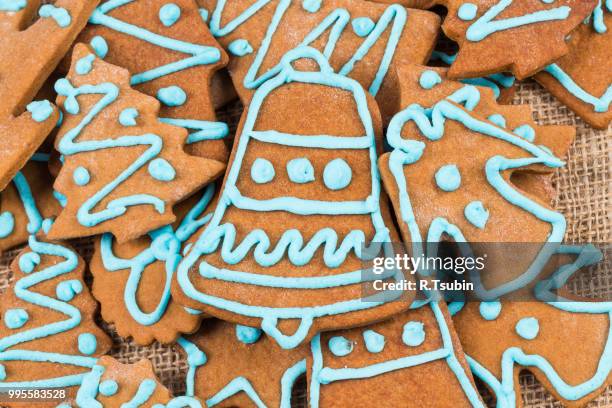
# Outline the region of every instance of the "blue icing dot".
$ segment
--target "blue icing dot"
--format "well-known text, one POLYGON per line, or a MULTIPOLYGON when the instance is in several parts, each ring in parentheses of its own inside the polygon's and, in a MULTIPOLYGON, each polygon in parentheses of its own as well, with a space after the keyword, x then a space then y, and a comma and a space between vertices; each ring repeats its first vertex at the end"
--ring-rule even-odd
POLYGON ((43 232, 46 234, 49 232, 53 224, 53 219, 47 218, 43 220, 42 225, 43 232))
POLYGON ((440 75, 436 72, 431 70, 426 70, 420 75, 419 82, 420 86, 424 89, 431 89, 442 82, 440 75))
POLYGON ((82 186, 83 186, 89 183, 90 179, 90 175, 89 171, 85 168, 81 166, 79 166, 74 170, 73 175, 73 180, 77 185, 82 186))
POLYGON ((101 382, 98 389, 99 389, 99 393, 103 395, 104 396, 108 397, 112 396, 116 394, 118 390, 118 384, 116 381, 112 380, 106 380, 102 382, 101 382))
POLYGON ((90 42, 90 44, 92 48, 98 57, 104 59, 106 56, 108 52, 108 45, 105 39, 101 36, 94 36, 90 42))
POLYGON ((208 10, 204 8, 200 8, 199 11, 200 16, 204 22, 207 22, 208 20, 209 14, 208 10))
POLYGON ((290 180, 295 183, 302 184, 314 181, 315 179, 313 166, 307 158, 298 158, 289 161, 286 166, 288 175, 290 180))
POLYGON ((7 328, 12 329, 16 329, 20 328, 28 321, 29 317, 28 313, 24 309, 18 308, 16 309, 10 309, 5 312, 4 318, 4 322, 7 328))
POLYGON ((157 99, 167 106, 174 107, 183 105, 187 101, 187 96, 184 90, 177 86, 169 86, 171 87, 161 88, 157 93, 157 99))
POLYGON ((351 22, 354 33, 360 37, 364 37, 370 34, 376 24, 370 18, 366 17, 360 17, 355 19, 351 22))
POLYGON ((456 190, 460 187, 461 183, 461 176, 459 170, 455 164, 451 164, 440 167, 436 172, 435 177, 436 183, 440 189, 447 192, 451 192, 456 190))
POLYGON ((252 180, 256 183, 260 184, 264 184, 269 182, 273 179, 275 175, 275 171, 273 166, 271 162, 265 159, 257 158, 252 164, 250 173, 252 180))
POLYGON ((60 7, 56 7, 50 4, 46 4, 39 8, 39 13, 40 17, 46 18, 50 17, 54 19, 59 26, 63 28, 69 26, 71 22, 71 18, 70 15, 66 9, 60 7))
POLYGON ((489 217, 489 211, 485 209, 481 201, 473 201, 467 205, 464 210, 464 214, 467 220, 476 227, 480 229, 484 229, 489 217))
POLYGON ((133 108, 127 108, 123 110, 122 110, 119 116, 119 123, 124 126, 128 127, 129 126, 134 126, 137 124, 136 119, 139 115, 139 113, 137 109, 133 108))
POLYGON ((88 74, 91 70, 93 66, 93 63, 95 59, 95 55, 93 54, 88 54, 87 56, 83 57, 77 61, 75 70, 77 74, 82 75, 88 74))
POLYGON ((21 271, 25 273, 31 273, 34 269, 41 261, 39 253, 34 252, 29 252, 22 255, 19 260, 18 264, 21 271))
POLYGON ((4 366, 5 365, 0 364, 0 381, 4 381, 6 378, 6 370, 4 366))
POLYGON ((69 280, 67 281, 63 281, 58 284, 56 288, 56 295, 58 299, 63 301, 68 302, 72 300, 76 294, 80 294, 83 290, 83 286, 81 282, 77 280, 69 280))
POLYGON ((420 322, 410 321, 404 325, 402 337, 402 340, 406 345, 414 347, 421 345, 425 339, 424 324, 420 322))
POLYGON ((363 332, 363 336, 366 347, 367 350, 372 353, 377 353, 381 352, 384 348, 385 344, 385 337, 382 335, 372 330, 367 330, 363 332))
POLYGON ((262 330, 256 328, 240 325, 236 325, 236 336, 239 341, 245 344, 252 344, 258 341, 262 334, 262 330))
POLYGON ((335 336, 330 339, 328 343, 329 348, 332 353, 336 356, 340 357, 345 356, 349 354, 353 351, 353 343, 349 341, 349 340, 342 336, 335 336))
POLYGON ((519 321, 516 325, 515 329, 518 335, 527 340, 532 340, 536 338, 539 332, 539 320, 533 317, 527 317, 529 318, 524 318, 519 321))
POLYGON ((168 161, 162 158, 156 158, 150 162, 148 166, 148 170, 150 174, 153 178, 157 180, 166 182, 171 181, 176 177, 176 171, 168 161))
POLYGON ((164 26, 169 27, 176 23, 176 21, 181 17, 181 11, 180 7, 173 3, 168 3, 160 8, 159 13, 159 18, 164 26))
POLYGON ((470 3, 464 3, 459 9, 457 14, 460 19, 465 21, 469 21, 474 19, 476 16, 478 8, 476 4, 470 3))
POLYGON ((0 11, 12 12, 16 12, 22 10, 27 5, 27 1, 25 0, 0 0, 0 11))
POLYGON ((506 126, 506 121, 504 117, 500 114, 494 114, 490 116, 489 115, 488 120, 500 127, 505 128, 506 126))
POLYGON ((0 238, 5 238, 10 235, 13 231, 15 222, 13 214, 8 211, 6 211, 0 214, 0 238))
POLYGON ((535 130, 530 126, 525 124, 518 127, 513 130, 514 133, 523 138, 531 142, 533 142, 535 138, 535 130))
POLYGON ((32 119, 37 122, 42 122, 46 120, 50 117, 53 112, 53 107, 48 100, 43 100, 41 101, 34 101, 28 104, 26 108, 32 115, 32 119))
POLYGON ((479 311, 483 319, 490 321, 497 319, 501 312, 502 306, 501 302, 497 301, 482 301, 479 306, 479 311))
POLYGON ((92 355, 96 350, 97 346, 97 342, 96 338, 93 334, 89 333, 83 333, 78 336, 78 350, 83 354, 88 355, 92 355))
POLYGON ((302 5, 303 9, 311 13, 315 13, 319 10, 321 6, 322 0, 303 0, 302 5))
POLYGON ((345 160, 341 159, 334 159, 326 165, 323 174, 324 185, 331 190, 339 190, 343 189, 349 185, 352 179, 352 170, 345 160))
POLYGON ((230 53, 236 56, 244 56, 253 52, 253 49, 249 42, 245 39, 238 39, 233 41, 229 44, 228 49, 230 53))

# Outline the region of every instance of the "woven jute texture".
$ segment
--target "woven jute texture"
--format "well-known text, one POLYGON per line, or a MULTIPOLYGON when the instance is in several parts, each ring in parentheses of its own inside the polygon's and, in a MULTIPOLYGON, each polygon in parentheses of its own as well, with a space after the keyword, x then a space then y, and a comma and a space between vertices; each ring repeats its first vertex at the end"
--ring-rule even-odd
MULTIPOLYGON (((595 131, 589 127, 538 85, 530 80, 519 84, 514 103, 529 104, 533 110, 534 119, 540 124, 560 124, 576 126, 577 136, 567 159, 567 165, 556 173, 555 185, 558 195, 553 206, 566 216, 568 225, 566 237, 567 242, 589 242, 608 243, 612 241, 612 226, 610 217, 611 191, 612 127, 605 131, 595 131)), ((145 358, 152 362, 161 381, 177 396, 185 392, 184 380, 188 365, 176 348, 155 344, 148 347, 140 347, 116 335, 113 329, 98 318, 99 324, 105 328, 115 342, 110 354, 125 363, 132 363, 145 358)), ((597 268, 592 271, 580 274, 570 281, 570 289, 577 294, 594 297, 612 298, 612 271, 597 268)), ((526 371, 520 378, 525 407, 546 408, 562 406, 526 371)), ((19 248, 4 254, 0 259, 0 291, 4 291, 10 281, 9 263, 18 254, 19 248)), ((238 102, 219 112, 221 120, 227 121, 234 132, 242 108, 238 102)), ((294 391, 294 407, 306 407, 305 381, 301 380, 294 391)), ((588 407, 612 407, 612 387, 591 403, 588 407)), ((86 239, 71 242, 86 260, 90 259, 92 252, 91 242, 86 239)), ((495 406, 490 396, 485 398, 490 405, 495 406)))

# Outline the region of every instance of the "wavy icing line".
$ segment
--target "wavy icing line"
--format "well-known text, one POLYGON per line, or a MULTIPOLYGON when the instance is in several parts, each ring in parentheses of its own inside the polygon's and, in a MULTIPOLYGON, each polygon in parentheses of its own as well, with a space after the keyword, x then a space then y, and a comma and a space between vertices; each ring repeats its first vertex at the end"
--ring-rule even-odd
POLYGON ((131 269, 124 292, 124 303, 131 317, 141 325, 148 326, 155 324, 163 317, 166 311, 171 297, 170 293, 172 279, 177 265, 181 258, 181 244, 188 239, 202 226, 208 222, 213 214, 207 214, 200 218, 213 197, 215 187, 212 183, 205 190, 201 198, 189 211, 175 231, 170 225, 162 227, 149 233, 152 241, 149 247, 130 259, 120 258, 115 255, 113 249, 113 235, 108 233, 102 236, 100 245, 103 264, 105 269, 111 272, 120 270, 131 269), (152 312, 144 313, 138 304, 137 293, 145 268, 158 260, 165 262, 166 275, 163 290, 158 304, 152 312))
MULTIPOLYGON (((320 202, 296 201, 295 197, 280 197, 274 203, 249 199, 247 204, 234 194, 243 158, 263 101, 274 89, 292 82, 319 84, 342 89, 352 93, 356 103, 358 112, 370 142, 367 146, 358 137, 356 143, 369 151, 371 167, 372 193, 365 201, 334 203, 333 208, 343 204, 343 214, 362 214, 371 216, 377 239, 387 243, 390 239, 379 208, 380 180, 376 163, 377 158, 373 125, 368 109, 366 95, 358 82, 333 72, 323 54, 311 48, 303 47, 288 52, 283 59, 281 72, 257 89, 250 105, 241 136, 237 144, 233 162, 227 174, 225 183, 216 209, 211 220, 196 243, 178 267, 177 279, 185 295, 201 303, 242 315, 262 318, 261 328, 284 348, 293 348, 300 344, 307 335, 314 319, 322 316, 339 314, 376 307, 388 301, 367 302, 357 299, 310 307, 273 308, 248 305, 205 294, 195 288, 189 277, 189 270, 198 260, 202 254, 214 251, 220 242, 219 228, 223 228, 221 222, 227 208, 233 204, 240 208, 248 208, 255 211, 265 212, 279 209, 300 214, 317 214, 325 211, 320 202), (322 69, 318 72, 299 72, 292 69, 291 62, 301 58, 314 59, 322 69), (293 335, 286 336, 277 329, 278 319, 300 319, 300 326, 293 335)), ((274 287, 277 281, 274 277, 243 272, 234 281, 248 283, 257 281, 258 285, 274 287)), ((323 277, 284 280, 282 288, 321 288, 314 278, 320 281, 323 277)), ((209 271, 213 276, 217 272, 206 263, 200 263, 200 275, 206 278, 209 271)), ((258 252, 253 256, 260 265, 265 265, 264 252, 258 252)), ((343 281, 331 279, 326 287, 340 286, 343 281)), ((335 148, 324 136, 322 148, 335 148)), ((393 279, 403 279, 402 271, 394 271, 393 279)), ((344 244, 344 250, 349 250, 355 246, 344 244)), ((276 144, 284 144, 284 138, 278 138, 276 144)), ((356 240, 357 234, 352 234, 352 239, 356 240)), ((225 275, 225 271, 213 277, 225 275)), ((330 256, 326 263, 333 261, 330 256)), ((290 248, 285 244, 280 248, 290 248)), ((300 259, 303 263, 309 260, 300 259)), ((320 243, 325 242, 319 238, 320 243)))
MULTIPOLYGON (((385 78, 392 60, 395 54, 396 48, 405 26, 407 14, 406 9, 398 5, 390 5, 384 12, 355 53, 339 70, 338 74, 348 76, 352 71, 355 64, 365 58, 369 51, 379 40, 382 34, 391 26, 390 34, 384 54, 375 77, 369 87, 369 91, 373 96, 377 94, 385 78)), ((293 0, 280 0, 277 5, 272 19, 255 57, 245 76, 243 83, 246 89, 254 89, 279 73, 283 68, 284 63, 280 62, 258 77, 257 75, 266 57, 274 35, 292 1, 293 0)), ((329 60, 332 56, 338 41, 347 26, 350 26, 351 16, 347 9, 337 8, 331 12, 314 28, 310 31, 296 48, 310 45, 325 34, 329 30, 330 34, 324 48, 323 55, 329 60)), ((228 0, 219 0, 212 14, 210 25, 210 32, 217 37, 223 37, 229 35, 241 25, 274 0, 258 0, 246 9, 242 13, 222 27, 221 18, 228 0)))
MULTIPOLYGON (((534 279, 541 271, 555 251, 558 243, 562 240, 565 232, 566 222, 562 214, 548 209, 528 198, 512 187, 501 175, 502 171, 538 164, 553 168, 561 167, 564 163, 546 150, 533 144, 521 137, 489 122, 477 119, 468 112, 477 106, 480 100, 480 94, 476 87, 467 85, 444 100, 438 102, 428 111, 417 105, 412 105, 394 116, 388 128, 387 140, 394 149, 389 160, 389 168, 395 179, 398 189, 401 219, 406 225, 410 234, 415 255, 420 256, 424 255, 423 241, 410 200, 404 167, 418 161, 425 147, 424 143, 414 140, 401 139, 401 130, 408 122, 413 121, 423 136, 431 140, 437 140, 444 136, 445 123, 447 119, 457 121, 473 131, 507 142, 524 150, 530 157, 515 159, 509 159, 500 155, 493 156, 486 162, 485 171, 488 182, 505 200, 551 225, 551 231, 544 246, 532 263, 523 274, 511 281, 489 290, 484 287, 477 272, 470 270, 470 276, 477 292, 484 299, 495 299, 520 288, 534 279), (460 108, 453 103, 462 104, 467 111, 460 108)), ((439 216, 431 223, 427 236, 427 242, 438 242, 443 233, 449 234, 461 247, 464 252, 472 253, 460 228, 439 216)), ((431 271, 419 271, 428 276, 431 271)))
POLYGON ((321 389, 321 385, 325 385, 337 381, 370 378, 390 372, 409 368, 440 360, 444 360, 453 372, 465 394, 473 407, 484 407, 479 395, 459 361, 454 349, 450 332, 438 303, 433 301, 420 307, 431 307, 439 329, 443 345, 440 349, 365 366, 357 368, 353 367, 333 368, 324 366, 320 334, 311 340, 311 350, 313 359, 312 372, 309 389, 309 399, 311 408, 318 408, 321 389))
MULTIPOLYGON (((90 368, 94 366, 97 360, 96 358, 60 353, 46 352, 24 349, 10 349, 10 348, 36 340, 45 338, 72 330, 80 324, 82 316, 80 310, 66 301, 55 299, 30 290, 30 288, 43 282, 52 280, 74 271, 78 265, 78 257, 74 252, 64 246, 37 241, 34 236, 30 236, 28 243, 34 254, 54 256, 64 258, 63 261, 29 274, 16 282, 14 288, 15 295, 20 299, 30 304, 64 314, 68 319, 26 330, 4 337, 0 339, 0 361, 53 362, 59 364, 90 368)), ((32 381, 10 382, 0 381, 0 385, 4 387, 24 387, 28 388, 39 387, 66 387, 79 385, 85 374, 75 374, 66 376, 32 381)))
MULTIPOLYGON (((167 75, 198 66, 215 64, 221 60, 221 52, 215 47, 191 43, 160 35, 108 15, 111 11, 138 0, 110 0, 96 8, 89 19, 89 23, 104 26, 110 29, 175 52, 189 55, 189 57, 136 74, 131 77, 131 85, 133 86, 145 83, 167 75)), ((190 144, 206 140, 214 140, 223 138, 229 135, 229 129, 226 123, 192 119, 160 118, 161 122, 183 127, 191 132, 186 143, 190 144)))

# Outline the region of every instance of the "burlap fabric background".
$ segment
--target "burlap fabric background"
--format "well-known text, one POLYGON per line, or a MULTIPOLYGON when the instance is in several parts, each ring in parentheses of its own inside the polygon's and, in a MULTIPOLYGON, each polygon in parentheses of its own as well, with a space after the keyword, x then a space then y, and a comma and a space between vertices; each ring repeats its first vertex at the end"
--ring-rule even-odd
MULTIPOLYGON (((540 124, 560 124, 577 126, 577 136, 567 159, 567 166, 557 173, 555 184, 558 196, 553 206, 566 216, 568 224, 566 238, 568 242, 612 242, 612 222, 610 214, 611 196, 612 127, 604 131, 596 131, 589 127, 538 85, 529 81, 520 84, 514 103, 530 104, 536 121, 540 124)), ((144 358, 151 360, 160 379, 176 395, 184 394, 185 389, 184 380, 187 369, 186 362, 176 348, 155 344, 148 347, 140 347, 116 335, 112 327, 99 320, 100 325, 104 327, 115 342, 110 354, 125 363, 132 363, 144 358)), ((570 289, 580 295, 612 298, 612 271, 599 268, 593 271, 576 276, 570 283, 570 289)), ((525 373, 520 377, 525 407, 536 408, 562 407, 548 392, 543 389, 530 374, 525 373)), ((0 259, 0 292, 4 291, 11 279, 9 265, 20 249, 16 249, 4 254, 0 259)), ((233 132, 242 109, 239 103, 235 103, 219 112, 221 120, 228 122, 233 132)), ((305 382, 301 380, 294 391, 294 407, 306 407, 305 382)), ((612 407, 612 386, 601 396, 591 403, 588 407, 612 407)), ((87 261, 91 257, 92 249, 90 241, 85 239, 71 242, 87 261)), ((492 407, 492 398, 486 398, 492 407)))

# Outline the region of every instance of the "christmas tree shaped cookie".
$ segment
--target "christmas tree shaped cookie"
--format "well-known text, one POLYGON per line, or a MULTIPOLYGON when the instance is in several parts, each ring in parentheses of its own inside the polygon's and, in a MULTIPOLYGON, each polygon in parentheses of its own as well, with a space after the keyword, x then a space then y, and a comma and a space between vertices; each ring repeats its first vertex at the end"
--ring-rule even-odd
MULTIPOLYGON (((46 242, 31 236, 28 245, 11 265, 15 280, 1 297, 0 310, 0 387, 62 389, 66 391, 66 398, 72 396, 85 375, 96 363, 97 358, 110 350, 111 340, 92 322, 96 306, 83 280, 85 263, 71 248, 63 244, 46 242)), ((48 404, 39 406, 56 407, 57 395, 48 404)))
POLYGON ((551 64, 535 76, 535 79, 560 100, 593 127, 603 129, 607 128, 612 118, 612 52, 609 47, 612 40, 612 1, 600 1, 597 7, 588 21, 580 26, 572 35, 569 44, 570 50, 569 54, 551 64))
POLYGON ((440 18, 430 11, 408 10, 399 5, 385 5, 349 0, 304 1, 300 0, 244 0, 232 1, 200 0, 200 4, 208 11, 210 31, 228 51, 230 55, 229 69, 239 94, 245 104, 250 100, 255 89, 268 79, 277 74, 281 68, 280 61, 286 52, 299 46, 311 46, 322 51, 336 72, 356 79, 369 93, 377 98, 384 120, 397 111, 397 84, 393 75, 394 67, 407 64, 426 64, 435 43, 440 18))
POLYGON ((228 128, 224 123, 216 122, 214 108, 211 98, 211 80, 215 72, 227 64, 228 57, 210 33, 194 0, 146 0, 114 1, 105 1, 94 11, 88 25, 77 39, 82 42, 91 43, 99 56, 112 64, 124 67, 132 73, 131 84, 135 89, 151 96, 157 96, 162 103, 159 115, 162 121, 186 128, 189 132, 187 151, 195 155, 227 162, 228 150, 223 139, 228 135, 228 128), (164 90, 170 88, 185 94, 180 103, 164 98, 164 90))
POLYGON ((2 155, 0 157, 0 190, 4 188, 13 178, 19 169, 24 166, 56 124, 59 116, 56 107, 45 100, 31 102, 42 85, 69 48, 72 42, 86 23, 87 19, 98 2, 94 0, 59 0, 53 5, 47 4, 40 7, 40 0, 15 0, 1 2, 0 7, 0 96, 0 135, 3 141, 2 155), (36 22, 28 26, 36 14, 40 17, 36 22))
MULTIPOLYGON (((111 231, 121 243, 150 231, 173 222, 172 205, 186 197, 221 174, 226 165, 215 160, 188 155, 183 149, 188 133, 184 129, 160 122, 157 117, 160 102, 130 88, 128 72, 124 69, 111 65, 96 57, 91 49, 83 45, 77 45, 74 50, 73 65, 67 78, 59 80, 55 86, 59 95, 58 99, 65 112, 64 120, 56 139, 56 147, 62 156, 63 164, 54 186, 57 191, 66 197, 67 202, 48 235, 53 238, 87 236, 111 231)), ((179 97, 173 91, 167 97, 179 97)))
POLYGON ((193 333, 199 325, 200 319, 197 313, 188 310, 174 302, 170 295, 170 285, 178 262, 181 258, 184 248, 183 243, 195 232, 210 219, 211 214, 205 212, 214 194, 214 185, 209 185, 203 193, 198 193, 178 205, 177 212, 180 216, 180 222, 150 232, 148 237, 144 237, 118 245, 110 233, 96 240, 95 251, 90 266, 94 279, 92 292, 101 305, 101 314, 106 322, 113 323, 120 336, 133 338, 136 343, 146 345, 155 340, 165 343, 174 342, 180 333, 193 333))
MULTIPOLYGON (((198 233, 194 244, 178 267, 172 295, 180 304, 238 324, 260 328, 285 348, 297 347, 319 331, 352 326, 382 319, 407 307, 407 302, 393 302, 397 297, 374 300, 363 299, 362 285, 368 281, 364 260, 387 248, 383 244, 395 241, 397 236, 387 211, 386 199, 382 194, 376 162, 377 153, 381 147, 381 121, 375 104, 358 82, 333 72, 325 57, 313 48, 303 47, 288 53, 281 63, 281 71, 258 89, 242 119, 230 166, 211 220, 198 233), (317 71, 301 71, 292 64, 305 58, 317 66, 317 71)), ((403 279, 403 273, 398 270, 391 270, 377 279, 403 279)))

